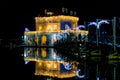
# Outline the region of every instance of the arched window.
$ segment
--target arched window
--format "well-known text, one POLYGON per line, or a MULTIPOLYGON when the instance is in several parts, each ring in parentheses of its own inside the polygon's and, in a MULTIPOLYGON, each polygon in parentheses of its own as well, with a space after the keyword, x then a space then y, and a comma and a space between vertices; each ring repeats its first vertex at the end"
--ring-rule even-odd
POLYGON ((43 35, 42 38, 42 42, 41 43, 42 45, 46 45, 47 37, 43 35))

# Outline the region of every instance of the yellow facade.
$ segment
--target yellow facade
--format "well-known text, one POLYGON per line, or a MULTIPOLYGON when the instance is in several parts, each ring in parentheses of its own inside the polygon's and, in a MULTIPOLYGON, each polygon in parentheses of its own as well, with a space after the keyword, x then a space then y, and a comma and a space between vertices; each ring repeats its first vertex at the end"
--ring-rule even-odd
MULTIPOLYGON (((73 65, 73 68, 71 72, 67 72, 61 73, 60 70, 60 63, 67 64, 67 62, 61 61, 55 61, 45 60, 41 60, 37 62, 36 63, 36 70, 35 75, 39 75, 48 76, 60 78, 68 78, 76 76, 75 70, 76 72, 77 68, 77 67, 73 65)), ((78 62, 71 62, 74 63, 78 64, 78 62)))
POLYGON ((44 17, 35 17, 36 25, 36 31, 49 32, 60 32, 60 26, 61 26, 60 22, 63 21, 70 21, 72 24, 72 28, 75 28, 78 24, 77 23, 79 19, 78 17, 69 16, 59 15, 60 16, 56 16, 44 17))

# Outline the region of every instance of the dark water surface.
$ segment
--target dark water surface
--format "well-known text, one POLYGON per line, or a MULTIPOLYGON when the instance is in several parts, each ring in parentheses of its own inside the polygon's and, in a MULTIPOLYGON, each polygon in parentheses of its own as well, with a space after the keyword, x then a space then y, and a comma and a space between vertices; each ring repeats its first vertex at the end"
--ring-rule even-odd
MULTIPOLYGON (((27 80, 60 80, 62 79, 54 78, 54 79, 49 77, 48 75, 48 77, 40 76, 36 76, 34 75, 35 71, 35 62, 29 62, 28 64, 24 64, 24 58, 23 56, 24 52, 24 48, 16 48, 12 49, 6 48, 1 48, 1 55, 2 53, 1 60, 1 66, 2 66, 1 70, 1 74, 3 74, 3 78, 9 79, 22 80, 26 79, 27 80)), ((77 76, 73 78, 65 79, 63 80, 120 80, 120 61, 116 60, 105 60, 99 57, 90 57, 90 58, 86 60, 81 60, 80 58, 79 62, 80 64, 78 65, 78 69, 82 70, 81 71, 80 73, 79 71, 79 75, 83 75, 86 77, 82 78, 78 77, 77 76)))

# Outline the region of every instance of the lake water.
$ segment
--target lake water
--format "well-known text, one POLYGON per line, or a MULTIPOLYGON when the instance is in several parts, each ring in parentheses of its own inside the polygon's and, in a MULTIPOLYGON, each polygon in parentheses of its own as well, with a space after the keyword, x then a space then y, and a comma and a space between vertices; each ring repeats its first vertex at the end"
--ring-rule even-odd
POLYGON ((25 64, 24 59, 24 55, 23 57, 24 52, 24 48, 16 48, 12 49, 6 48, 1 48, 1 55, 2 53, 1 59, 2 57, 1 62, 2 62, 1 64, 2 68, 1 72, 5 77, 2 78, 6 79, 4 78, 13 79, 19 80, 18 79, 22 80, 26 79, 27 80, 120 80, 120 61, 116 60, 106 60, 99 57, 90 57, 90 58, 85 60, 81 59, 77 62, 81 63, 78 65, 79 74, 78 72, 79 76, 77 76, 70 78, 63 79, 48 77, 50 76, 36 76, 34 75, 35 71, 35 62, 30 62, 27 64, 25 64))

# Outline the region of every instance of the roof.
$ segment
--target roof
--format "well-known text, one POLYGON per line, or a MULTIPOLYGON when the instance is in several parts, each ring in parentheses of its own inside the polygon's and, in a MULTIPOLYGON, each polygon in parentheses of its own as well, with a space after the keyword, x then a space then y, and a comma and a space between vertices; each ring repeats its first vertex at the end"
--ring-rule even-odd
POLYGON ((74 22, 78 22, 79 18, 80 17, 70 16, 63 15, 60 15, 56 16, 52 16, 40 17, 35 17, 36 23, 37 21, 40 22, 38 21, 42 22, 51 21, 55 21, 68 20, 74 22))

